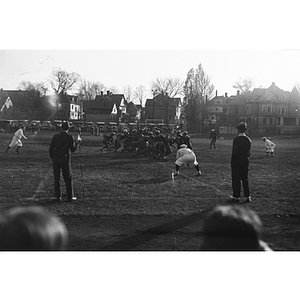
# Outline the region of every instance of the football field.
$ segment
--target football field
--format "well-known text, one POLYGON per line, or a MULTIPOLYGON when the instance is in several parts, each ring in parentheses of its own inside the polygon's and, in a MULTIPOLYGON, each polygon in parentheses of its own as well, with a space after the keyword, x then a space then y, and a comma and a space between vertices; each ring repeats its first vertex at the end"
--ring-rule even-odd
MULTIPOLYGON (((12 134, 0 133, 1 150, 0 155, 1 164, 0 177, 0 206, 2 210, 18 205, 38 205, 58 215, 67 225, 69 232, 69 241, 68 250, 96 250, 100 251, 127 250, 167 250, 171 251, 188 250, 199 250, 202 239, 202 221, 206 211, 215 206, 224 204, 232 194, 231 188, 230 159, 233 136, 225 136, 217 142, 217 149, 209 149, 208 137, 192 136, 193 145, 202 173, 201 177, 195 177, 196 172, 193 166, 180 168, 180 175, 173 180, 171 174, 174 169, 176 150, 173 149, 166 162, 128 152, 100 152, 103 146, 101 137, 90 136, 84 132, 82 136, 83 141, 80 151, 75 152, 72 157, 72 165, 75 195, 79 198, 76 203, 55 203, 51 199, 54 195, 53 175, 48 150, 54 131, 45 131, 35 135, 27 134, 28 140, 23 140, 23 146, 19 155, 12 150, 7 154, 3 153, 11 140, 12 134)), ((259 214, 264 225, 263 238, 273 250, 300 250, 300 243, 298 232, 300 221, 299 183, 300 149, 300 137, 270 137, 277 145, 274 158, 267 157, 261 137, 249 137, 253 140, 249 173, 250 187, 253 203, 241 204, 254 210, 259 214)))

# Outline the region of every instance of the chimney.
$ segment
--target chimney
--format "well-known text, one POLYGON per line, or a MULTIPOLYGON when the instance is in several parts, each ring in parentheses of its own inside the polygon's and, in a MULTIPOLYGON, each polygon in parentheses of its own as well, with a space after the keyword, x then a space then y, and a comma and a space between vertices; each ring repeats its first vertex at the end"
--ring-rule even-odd
POLYGON ((227 91, 225 94, 226 99, 228 96, 227 91))
POLYGON ((111 95, 110 94, 110 91, 108 89, 107 91, 107 96, 111 95))
POLYGON ((275 85, 275 82, 272 82, 272 85, 275 85))
POLYGON ((237 95, 240 95, 240 91, 238 89, 237 91, 237 95))
POLYGON ((103 91, 100 92, 101 96, 103 96, 103 91))
POLYGON ((217 89, 216 92, 216 98, 218 94, 217 93, 217 89))

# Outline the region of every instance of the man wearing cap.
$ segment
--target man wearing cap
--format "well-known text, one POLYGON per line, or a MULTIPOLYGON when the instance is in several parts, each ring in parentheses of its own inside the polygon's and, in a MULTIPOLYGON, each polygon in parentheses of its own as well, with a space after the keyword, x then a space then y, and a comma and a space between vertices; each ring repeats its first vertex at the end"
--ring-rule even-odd
POLYGON ((252 141, 245 133, 247 129, 247 123, 242 122, 236 127, 238 130, 238 136, 234 138, 233 143, 231 159, 231 169, 232 181, 233 197, 229 202, 235 203, 239 203, 240 198, 241 194, 241 181, 242 181, 244 196, 246 198, 246 202, 251 202, 251 199, 249 187, 248 173, 249 165, 249 159, 252 141))
POLYGON ((187 145, 185 144, 181 144, 179 149, 177 152, 175 164, 175 171, 174 176, 180 175, 179 174, 179 170, 180 166, 187 165, 190 163, 193 163, 197 173, 196 177, 201 175, 201 171, 199 169, 199 165, 197 161, 195 153, 191 149, 187 148, 187 145))
POLYGON ((213 146, 214 148, 215 150, 216 148, 216 143, 217 139, 219 139, 220 138, 218 134, 215 130, 216 129, 212 129, 210 135, 209 139, 210 141, 210 148, 211 150, 213 146))
POLYGON ((63 122, 61 128, 63 130, 59 133, 54 135, 49 148, 49 152, 53 167, 54 175, 55 193, 55 197, 57 201, 61 201, 60 176, 60 170, 62 170, 62 173, 66 187, 67 197, 68 202, 74 201, 78 198, 74 197, 73 188, 72 175, 70 161, 70 152, 75 152, 78 144, 81 140, 74 142, 73 137, 68 132, 70 127, 68 122, 63 122))

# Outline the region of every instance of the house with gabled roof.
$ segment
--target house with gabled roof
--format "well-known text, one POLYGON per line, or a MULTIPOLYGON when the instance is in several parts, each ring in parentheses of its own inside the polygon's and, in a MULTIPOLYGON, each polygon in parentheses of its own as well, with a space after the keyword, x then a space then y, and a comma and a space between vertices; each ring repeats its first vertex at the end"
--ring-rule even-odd
POLYGON ((119 123, 122 115, 126 114, 127 102, 125 98, 124 94, 113 94, 108 91, 105 95, 102 91, 101 94, 96 96, 94 100, 85 101, 84 106, 85 122, 104 122, 108 124, 110 122, 114 122, 119 123))
POLYGON ((145 122, 149 123, 150 122, 156 123, 158 122, 166 124, 176 124, 180 125, 183 120, 181 119, 182 111, 182 103, 181 98, 173 98, 169 97, 167 93, 161 93, 151 99, 147 99, 145 105, 145 122))
POLYGON ((38 105, 39 97, 39 93, 35 91, 15 90, 6 90, 0 89, 0 119, 15 120, 30 120, 38 118, 39 113, 38 105), (10 105, 6 104, 10 103, 10 105))
POLYGON ((39 100, 39 120, 44 121, 51 120, 49 121, 58 120, 63 120, 72 121, 81 120, 81 103, 79 100, 78 96, 71 95, 65 94, 56 94, 43 97, 39 100))
POLYGON ((127 114, 128 122, 131 123, 137 122, 141 120, 142 112, 142 106, 131 101, 131 102, 128 103, 127 108, 127 114))
POLYGON ((250 133, 263 135, 268 134, 287 134, 300 133, 300 95, 295 86, 291 92, 282 90, 273 83, 267 88, 256 88, 246 94, 240 94, 239 92, 234 96, 217 96, 211 99, 207 104, 209 113, 206 118, 206 122, 212 119, 215 121, 207 123, 220 131, 220 133, 236 133, 235 125, 242 120, 248 124, 248 130, 250 133))

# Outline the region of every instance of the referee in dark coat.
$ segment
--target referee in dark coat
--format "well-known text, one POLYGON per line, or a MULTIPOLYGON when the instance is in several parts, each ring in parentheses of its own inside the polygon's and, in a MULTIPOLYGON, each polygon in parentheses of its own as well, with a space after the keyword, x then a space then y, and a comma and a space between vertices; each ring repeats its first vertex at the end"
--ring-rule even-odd
POLYGON ((61 201, 62 195, 61 197, 60 178, 60 170, 62 173, 66 187, 67 197, 67 201, 70 202, 74 201, 77 199, 74 195, 72 177, 71 167, 70 160, 70 152, 75 152, 80 141, 74 143, 73 137, 68 132, 70 127, 68 122, 63 122, 61 127, 62 131, 59 133, 54 135, 49 148, 49 152, 53 167, 54 174, 55 194, 57 201, 61 201))
POLYGON ((247 129, 247 123, 242 122, 236 127, 238 130, 238 136, 234 138, 233 143, 231 159, 231 169, 232 181, 233 197, 229 202, 235 203, 239 203, 241 194, 241 181, 243 186, 244 197, 246 198, 246 202, 251 202, 251 199, 249 187, 248 173, 249 165, 249 159, 252 141, 245 133, 247 129))

